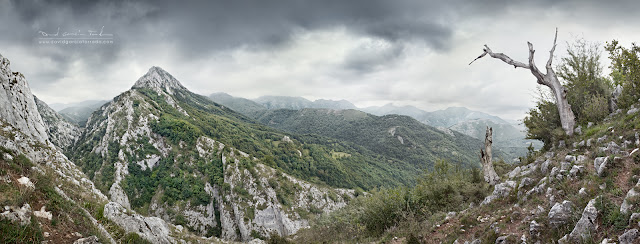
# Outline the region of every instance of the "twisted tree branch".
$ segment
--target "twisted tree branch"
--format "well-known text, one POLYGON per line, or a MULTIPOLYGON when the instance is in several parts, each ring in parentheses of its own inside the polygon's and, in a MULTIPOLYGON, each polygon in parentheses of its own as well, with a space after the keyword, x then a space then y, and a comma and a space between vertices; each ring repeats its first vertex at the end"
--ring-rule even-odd
POLYGON ((483 57, 488 54, 490 56, 494 58, 499 59, 506 63, 514 66, 514 68, 520 67, 521 68, 530 69, 529 65, 527 65, 521 62, 513 60, 513 59, 506 55, 502 53, 493 53, 491 49, 485 44, 485 48, 483 50, 484 52, 470 63, 468 64, 470 65, 475 61, 483 57))
POLYGON ((535 51, 531 42, 527 42, 529 50, 528 64, 516 61, 502 53, 494 53, 486 44, 482 54, 472 61, 469 65, 475 61, 488 55, 494 58, 499 59, 508 64, 512 65, 516 68, 520 67, 522 68, 529 69, 536 78, 538 83, 546 86, 550 88, 556 99, 556 104, 563 129, 568 136, 573 135, 573 129, 575 125, 575 118, 570 105, 567 100, 566 95, 568 91, 559 81, 552 67, 553 56, 556 47, 558 30, 556 27, 556 30, 553 45, 550 51, 550 56, 546 64, 546 69, 547 73, 543 74, 536 66, 534 60, 535 51))

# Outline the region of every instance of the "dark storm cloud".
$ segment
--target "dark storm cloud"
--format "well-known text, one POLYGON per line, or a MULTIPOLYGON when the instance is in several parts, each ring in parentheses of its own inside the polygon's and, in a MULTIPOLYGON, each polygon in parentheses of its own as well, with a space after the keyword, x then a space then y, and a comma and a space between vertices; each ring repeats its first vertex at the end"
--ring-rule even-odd
MULTIPOLYGON (((379 37, 394 42, 401 42, 409 38, 421 41, 436 49, 445 49, 451 34, 450 28, 436 22, 438 13, 436 8, 431 9, 413 10, 406 1, 385 1, 381 0, 355 1, 330 0, 326 1, 297 0, 271 1, 254 1, 239 0, 235 1, 209 1, 182 3, 173 1, 163 2, 148 2, 147 4, 158 8, 156 14, 161 17, 154 25, 158 28, 151 31, 165 33, 164 37, 176 43, 187 56, 207 55, 217 50, 233 48, 244 45, 258 46, 266 48, 277 48, 282 45, 286 45, 293 33, 298 30, 313 30, 343 27, 356 34, 379 37), (435 16, 432 21, 424 16, 435 16)), ((147 37, 154 36, 154 33, 145 33, 147 37)))
MULTIPOLYGON (((344 1, 340 0, 315 1, 309 0, 260 1, 235 0, 235 1, 151 1, 136 2, 92 1, 14 1, 10 3, 18 15, 20 22, 29 29, 62 26, 68 28, 93 27, 100 25, 111 26, 124 40, 135 41, 156 38, 167 38, 169 42, 178 42, 181 48, 192 50, 196 53, 217 48, 231 48, 239 45, 250 44, 278 45, 287 41, 292 31, 298 28, 311 30, 343 26, 354 32, 384 38, 391 41, 397 41, 407 38, 414 38, 440 49, 446 47, 446 41, 451 35, 451 28, 440 23, 443 8, 438 0, 427 4, 421 1, 395 1, 373 0, 344 1)), ((29 38, 32 34, 24 31, 20 33, 23 38, 29 38)))
POLYGON ((343 65, 346 69, 358 72, 368 72, 378 68, 382 64, 392 62, 401 56, 403 51, 403 45, 392 44, 383 47, 375 46, 361 46, 350 51, 346 56, 343 65))
MULTIPOLYGON (((16 17, 9 20, 12 24, 3 24, 3 29, 13 33, 9 40, 28 43, 33 41, 35 33, 39 30, 72 29, 95 29, 104 26, 118 37, 116 44, 108 47, 62 46, 65 50, 84 55, 97 55, 102 57, 95 62, 109 63, 114 61, 123 48, 129 50, 141 49, 150 43, 166 43, 178 48, 183 57, 191 59, 210 56, 212 52, 230 49, 245 45, 276 49, 287 44, 295 30, 313 30, 343 27, 356 34, 381 38, 401 46, 405 42, 422 42, 436 50, 447 51, 450 47, 454 20, 473 16, 496 15, 511 7, 519 7, 522 1, 466 1, 382 0, 297 0, 263 1, 253 0, 211 1, 50 1, 12 1, 7 4, 16 17)), ((522 5, 533 10, 556 5, 572 5, 575 1, 556 1, 542 2, 536 1, 522 5)))
POLYGON ((334 0, 318 1, 308 0, 258 1, 239 0, 229 1, 66 1, 6 1, 2 2, 4 11, 0 28, 1 33, 11 33, 0 38, 0 43, 18 44, 39 56, 46 56, 59 65, 58 69, 37 75, 35 82, 51 82, 69 74, 70 61, 78 61, 93 69, 90 73, 101 73, 104 66, 120 61, 122 52, 134 52, 139 56, 145 56, 149 52, 163 52, 153 45, 177 48, 179 55, 178 59, 191 60, 209 57, 217 52, 244 46, 275 50, 286 46, 296 31, 310 31, 337 28, 344 28, 353 34, 381 38, 396 46, 391 53, 381 53, 379 57, 363 60, 358 53, 345 63, 345 68, 364 71, 378 64, 374 62, 387 62, 398 56, 403 44, 409 41, 422 42, 434 49, 446 51, 452 32, 451 27, 443 24, 443 14, 446 9, 440 2, 409 1, 361 0, 352 1, 334 0), (115 44, 102 46, 90 45, 58 45, 46 46, 34 44, 40 30, 50 33, 58 31, 95 30, 104 26, 106 31, 115 35, 115 44))
MULTIPOLYGON (((371 92, 367 97, 381 97, 390 101, 412 96, 425 100, 424 91, 433 91, 432 102, 458 101, 469 86, 453 82, 452 75, 458 75, 460 80, 468 80, 473 77, 462 75, 471 70, 488 80, 496 70, 480 71, 478 65, 464 71, 456 65, 466 65, 487 40, 508 40, 495 48, 508 50, 510 43, 524 44, 519 27, 527 33, 560 25, 561 33, 573 25, 580 25, 593 30, 611 29, 607 26, 632 26, 640 4, 630 0, 618 1, 614 4, 604 1, 553 0, 531 1, 493 0, 479 1, 449 0, 276 0, 151 1, 62 1, 42 0, 26 1, 0 0, 0 54, 11 53, 12 64, 24 64, 21 71, 30 74, 29 81, 36 90, 45 91, 50 86, 86 83, 92 84, 79 89, 96 89, 102 84, 112 85, 115 76, 122 83, 137 79, 139 70, 154 65, 168 65, 186 78, 184 82, 195 82, 226 73, 230 84, 242 79, 252 80, 243 85, 261 93, 260 87, 281 87, 273 84, 255 85, 266 80, 284 80, 293 72, 297 76, 280 91, 292 95, 308 86, 311 92, 320 91, 327 81, 336 86, 360 85, 371 92), (39 30, 54 32, 59 27, 62 31, 98 29, 102 26, 116 37, 113 45, 38 45, 35 41, 39 30), (447 81, 451 88, 440 84, 420 86, 431 81, 447 81), (389 81, 402 83, 389 89, 389 81), (469 43, 473 41, 474 49, 468 49, 469 43)), ((477 103, 475 95, 468 95, 468 104, 477 103)))
MULTIPOLYGON (((117 34, 120 44, 127 48, 136 48, 150 42, 164 42, 176 45, 186 57, 206 56, 215 51, 246 45, 262 46, 275 48, 287 43, 295 29, 314 30, 342 26, 354 33, 382 38, 391 42, 420 41, 437 50, 447 50, 450 46, 454 20, 476 16, 495 16, 511 8, 531 8, 532 12, 560 6, 586 5, 584 1, 512 1, 500 0, 478 1, 370 0, 292 0, 270 1, 249 0, 219 1, 67 1, 46 1, 12 1, 7 4, 17 16, 11 25, 3 24, 5 30, 11 28, 14 37, 24 41, 32 40, 37 29, 74 28, 88 29, 103 26, 117 34)), ((123 47, 116 46, 98 54, 104 56, 115 56, 123 47)), ((75 50, 79 52, 89 52, 97 50, 75 50)), ((106 61, 113 61, 106 57, 106 61)))

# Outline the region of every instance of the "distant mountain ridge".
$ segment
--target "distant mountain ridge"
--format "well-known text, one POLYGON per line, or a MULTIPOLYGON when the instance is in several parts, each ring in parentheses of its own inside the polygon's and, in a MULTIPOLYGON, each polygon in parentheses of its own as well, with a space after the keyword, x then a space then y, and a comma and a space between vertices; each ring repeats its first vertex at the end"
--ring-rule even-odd
POLYGON ((210 99, 217 103, 230 108, 240 113, 250 116, 267 109, 266 107, 249 99, 234 97, 226 93, 220 92, 218 93, 214 93, 209 96, 209 100, 210 99))
POLYGON ((54 103, 47 105, 51 108, 57 112, 59 112, 68 108, 75 107, 92 107, 96 108, 108 102, 108 100, 85 100, 83 101, 71 103, 54 103))
POLYGON ((358 109, 355 105, 348 101, 344 100, 337 100, 339 101, 331 100, 320 99, 313 101, 313 102, 309 100, 302 97, 278 96, 263 96, 253 100, 255 102, 263 106, 268 109, 292 109, 297 110, 307 108, 317 108, 340 109, 358 109))
MULTIPOLYGON (((398 160, 407 162, 419 168, 438 160, 445 159, 460 165, 477 166, 476 148, 480 148, 481 141, 456 132, 448 134, 441 131, 434 127, 423 124, 408 116, 400 115, 392 115, 378 116, 352 109, 335 110, 329 109, 306 108, 300 110, 282 109, 270 110, 256 119, 261 122, 272 127, 293 133, 306 134, 315 134, 351 142, 355 144, 398 160)), ((497 150, 497 154, 502 153, 497 150)))
POLYGON ((510 123, 497 116, 492 115, 477 111, 470 110, 464 107, 450 107, 443 110, 438 110, 431 112, 425 111, 413 106, 408 105, 406 106, 396 106, 390 103, 383 106, 376 107, 376 106, 363 108, 360 110, 376 115, 397 114, 411 116, 423 123, 438 127, 450 127, 464 121, 482 119, 487 119, 499 124, 510 124, 510 123))
POLYGON ((453 130, 477 139, 483 140, 487 125, 494 128, 494 143, 505 150, 507 155, 518 156, 525 155, 528 144, 532 144, 537 148, 541 147, 541 142, 525 139, 524 127, 496 116, 462 107, 451 107, 441 110, 430 112, 425 111, 413 106, 397 106, 390 103, 383 106, 374 106, 362 108, 358 108, 353 104, 345 100, 336 101, 319 99, 313 102, 307 99, 300 97, 274 96, 264 96, 254 100, 235 97, 225 93, 214 93, 208 97, 216 102, 248 116, 258 119, 273 110, 282 109, 300 110, 309 108, 330 109, 354 109, 379 116, 395 114, 409 116, 425 124, 438 128, 448 134, 453 130))

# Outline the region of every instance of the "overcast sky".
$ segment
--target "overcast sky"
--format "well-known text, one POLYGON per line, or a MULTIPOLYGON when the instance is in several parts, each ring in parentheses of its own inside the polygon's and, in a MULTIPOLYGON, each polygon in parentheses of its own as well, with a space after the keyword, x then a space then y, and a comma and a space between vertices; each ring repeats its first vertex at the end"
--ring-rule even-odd
POLYGON ((152 66, 159 66, 172 74, 192 91, 204 95, 223 91, 238 97, 254 98, 264 95, 302 96, 308 99, 346 99, 361 107, 393 103, 397 105, 412 105, 428 111, 454 106, 462 106, 511 119, 521 119, 535 101, 536 81, 528 70, 516 69, 494 59, 484 58, 469 66, 469 62, 481 53, 484 44, 488 44, 494 52, 502 52, 517 60, 526 61, 528 53, 526 42, 531 41, 535 47, 538 66, 542 67, 548 58, 555 28, 559 28, 557 56, 564 55, 567 41, 572 42, 577 37, 600 43, 616 39, 626 46, 640 39, 640 4, 635 1, 495 1, 361 0, 201 1, 26 1, 0 0, 0 54, 10 59, 12 70, 24 73, 34 94, 48 103, 66 103, 87 100, 110 99, 126 90, 152 66), (113 35, 113 44, 42 44, 43 33, 54 34, 59 28, 59 32, 86 33, 91 30, 113 35))

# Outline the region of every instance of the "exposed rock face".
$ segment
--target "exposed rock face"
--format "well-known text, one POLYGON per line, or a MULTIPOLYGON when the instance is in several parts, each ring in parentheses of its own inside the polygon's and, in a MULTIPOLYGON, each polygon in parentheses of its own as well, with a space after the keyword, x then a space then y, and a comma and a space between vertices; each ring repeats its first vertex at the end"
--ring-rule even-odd
POLYGON ((153 65, 145 75, 138 79, 132 88, 156 88, 164 90, 170 94, 174 94, 172 90, 181 89, 186 89, 181 83, 170 74, 161 68, 153 65))
POLYGON ((11 221, 20 225, 28 225, 31 221, 31 208, 29 204, 25 204, 21 207, 7 206, 5 206, 2 213, 0 213, 0 219, 7 219, 11 221))
POLYGON ((76 244, 98 244, 100 243, 98 238, 95 236, 89 236, 91 237, 82 238, 77 240, 72 243, 76 244))
POLYGON ((495 242, 497 244, 509 244, 513 243, 509 241, 510 236, 501 236, 497 238, 495 242))
POLYGON ((582 175, 585 169, 585 167, 581 165, 573 165, 573 166, 569 172, 569 173, 572 177, 576 177, 582 175))
POLYGON ((596 198, 589 201, 587 205, 583 211, 583 213, 580 219, 576 224, 572 232, 568 236, 570 240, 577 242, 582 242, 589 239, 591 234, 596 230, 596 220, 598 213, 598 211, 595 206, 596 198))
POLYGON ((609 163, 608 157, 599 157, 594 160, 594 167, 596 170, 597 175, 601 177, 604 176, 605 173, 609 163))
MULTIPOLYGON (((99 187, 110 194, 112 217, 131 214, 136 217, 117 224, 126 226, 127 231, 134 231, 136 226, 143 225, 140 218, 152 218, 137 215, 131 209, 138 209, 134 202, 140 199, 125 179, 141 171, 164 170, 170 178, 187 179, 200 185, 206 195, 197 201, 187 198, 174 197, 175 202, 170 203, 164 198, 167 188, 159 185, 149 203, 148 214, 168 225, 178 222, 199 235, 210 235, 217 232, 224 240, 238 240, 247 241, 253 239, 252 235, 269 236, 272 232, 284 236, 293 234, 309 225, 308 221, 310 214, 326 213, 345 206, 347 201, 354 196, 353 190, 335 189, 313 185, 279 172, 263 164, 255 157, 219 142, 208 136, 199 136, 189 145, 183 141, 172 141, 154 129, 165 113, 171 112, 177 117, 199 119, 196 114, 192 117, 184 110, 195 111, 191 103, 203 103, 188 97, 193 95, 167 72, 157 67, 153 68, 136 82, 132 89, 121 94, 97 110, 88 120, 86 127, 76 145, 87 145, 83 148, 75 148, 79 164, 98 164, 94 177, 108 173, 103 169, 111 167, 112 181, 103 183, 99 187), (206 161, 208 169, 220 169, 223 175, 216 175, 217 180, 200 168, 193 166, 206 161), (290 188, 285 205, 281 188, 290 188), (86 158, 98 158, 88 162, 86 158), (176 110, 184 116, 176 115, 176 110), (117 214, 124 211, 128 214, 117 214)), ((144 230, 143 237, 153 242, 165 240, 163 233, 155 233, 144 230)), ((294 146, 300 143, 284 135, 281 141, 294 146)), ((297 155, 302 156, 301 150, 297 155)))
POLYGON ((503 198, 509 195, 516 185, 516 181, 508 181, 495 185, 493 193, 485 198, 481 204, 482 205, 488 204, 492 202, 492 201, 496 199, 503 198))
POLYGON ((0 55, 0 118, 1 118, 26 135, 32 137, 37 141, 44 143, 48 138, 43 120, 38 112, 36 103, 25 78, 24 75, 18 72, 12 72, 10 68, 10 61, 0 55))
POLYGON ((552 226, 557 227, 561 226, 567 223, 567 222, 570 218, 573 210, 573 206, 572 202, 566 200, 561 203, 557 203, 553 206, 549 212, 548 216, 549 222, 552 226))
POLYGON ((40 100, 34 96, 38 111, 42 118, 50 141, 54 144, 60 148, 67 148, 77 139, 81 132, 80 128, 76 125, 71 123, 65 119, 62 116, 52 109, 44 102, 40 100))
MULTIPOLYGON (((307 212, 311 209, 328 213, 346 206, 348 199, 353 197, 353 190, 321 188, 297 179, 259 163, 254 168, 254 174, 245 168, 239 167, 239 163, 242 157, 249 158, 248 154, 239 151, 228 156, 222 155, 225 172, 224 182, 230 185, 232 190, 240 186, 249 194, 244 196, 240 193, 234 190, 224 193, 216 187, 207 187, 214 197, 217 203, 221 203, 217 207, 220 214, 220 222, 223 239, 248 241, 252 239, 251 233, 255 232, 267 236, 274 232, 283 236, 294 234, 299 230, 310 225, 307 220, 296 212, 307 212), (296 189, 291 206, 284 206, 277 197, 276 189, 285 184, 294 184, 296 189), (253 217, 248 216, 251 208, 253 217)), ((199 141, 199 148, 222 148, 226 146, 203 136, 199 141)), ((202 150, 207 153, 213 150, 202 150)))
POLYGON ((19 184, 31 189, 35 188, 35 186, 31 181, 30 179, 24 176, 23 176, 17 180, 19 184))
POLYGON ((47 219, 50 220, 53 218, 52 213, 50 211, 46 211, 46 207, 43 205, 39 211, 35 211, 33 212, 34 216, 47 219))
MULTIPOLYGON (((23 75, 16 72, 11 72, 8 60, 0 55, 0 82, 3 86, 0 90, 0 146, 16 153, 25 155, 35 165, 30 169, 43 174, 54 174, 50 177, 59 183, 66 182, 55 189, 59 195, 66 196, 61 188, 69 192, 73 192, 83 200, 95 203, 106 201, 106 197, 96 189, 94 185, 77 167, 73 162, 69 161, 65 155, 49 141, 45 126, 39 112, 34 98, 23 75)), ((10 219, 15 217, 20 223, 28 224, 32 213, 29 205, 25 204, 22 208, 6 207, 2 215, 10 219)), ((49 219, 52 213, 43 209, 35 212, 36 216, 49 219)), ((107 239, 115 243, 107 231, 101 234, 107 239)), ((97 229, 104 230, 103 226, 95 220, 93 223, 97 229)), ((24 183, 33 185, 28 178, 24 177, 24 183)), ((82 210, 89 215, 83 207, 76 205, 82 210)))
POLYGON ((633 229, 627 230, 625 233, 618 238, 619 244, 630 244, 635 243, 639 236, 640 238, 640 233, 637 228, 636 230, 635 228, 633 229))
POLYGON ((624 214, 627 214, 631 208, 635 207, 632 203, 633 199, 637 198, 640 194, 635 188, 640 187, 640 179, 635 186, 629 190, 620 208, 620 212, 624 214))
POLYGON ((150 241, 153 243, 172 243, 174 242, 173 238, 169 236, 169 229, 166 223, 162 219, 155 217, 145 217, 138 214, 129 212, 123 207, 117 203, 113 202, 110 202, 104 206, 104 216, 119 225, 127 232, 133 232, 150 241))
POLYGON ((640 226, 639 221, 640 223, 640 213, 632 213, 629 220, 629 225, 633 227, 634 226, 640 226))
POLYGON ((530 224, 529 229, 529 233, 530 237, 534 239, 534 240, 540 236, 540 232, 543 226, 535 221, 534 219, 530 224))

